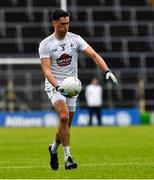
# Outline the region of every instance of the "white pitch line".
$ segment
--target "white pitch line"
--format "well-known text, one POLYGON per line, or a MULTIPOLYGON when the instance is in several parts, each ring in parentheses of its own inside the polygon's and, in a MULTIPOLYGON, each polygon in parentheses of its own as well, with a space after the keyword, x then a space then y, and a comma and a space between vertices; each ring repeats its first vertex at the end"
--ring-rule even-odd
MULTIPOLYGON (((133 165, 138 166, 136 165, 141 166, 154 166, 154 162, 145 163, 139 162, 130 162, 122 163, 118 162, 120 163, 116 162, 118 163, 91 163, 83 164, 79 164, 79 167, 96 167, 111 166, 135 166, 133 165)), ((49 168, 49 166, 47 165, 35 166, 37 165, 26 165, 28 166, 24 165, 26 166, 0 166, 0 169, 28 169, 43 168, 49 168)), ((61 165, 60 165, 61 167, 63 166, 61 165)))

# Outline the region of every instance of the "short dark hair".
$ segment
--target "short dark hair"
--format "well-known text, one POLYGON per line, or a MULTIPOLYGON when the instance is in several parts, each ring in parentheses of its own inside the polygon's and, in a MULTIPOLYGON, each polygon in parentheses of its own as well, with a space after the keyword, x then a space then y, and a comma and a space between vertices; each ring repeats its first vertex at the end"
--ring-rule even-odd
POLYGON ((51 12, 50 13, 50 21, 59 20, 59 18, 64 17, 68 17, 66 16, 70 17, 70 14, 67 12, 61 9, 57 9, 51 12))

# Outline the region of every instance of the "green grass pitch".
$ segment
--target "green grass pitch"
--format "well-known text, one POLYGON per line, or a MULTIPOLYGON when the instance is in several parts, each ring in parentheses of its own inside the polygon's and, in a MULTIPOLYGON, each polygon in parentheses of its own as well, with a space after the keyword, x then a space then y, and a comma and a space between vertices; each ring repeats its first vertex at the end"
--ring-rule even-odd
POLYGON ((60 166, 57 171, 52 171, 49 166, 49 160, 48 145, 53 138, 57 128, 0 128, 0 179, 72 179, 122 179, 126 178, 135 179, 145 179, 154 178, 154 126, 132 126, 130 127, 71 127, 71 151, 74 159, 78 164, 78 168, 75 170, 65 170, 63 163, 63 151, 61 147, 59 149, 59 156, 60 166))

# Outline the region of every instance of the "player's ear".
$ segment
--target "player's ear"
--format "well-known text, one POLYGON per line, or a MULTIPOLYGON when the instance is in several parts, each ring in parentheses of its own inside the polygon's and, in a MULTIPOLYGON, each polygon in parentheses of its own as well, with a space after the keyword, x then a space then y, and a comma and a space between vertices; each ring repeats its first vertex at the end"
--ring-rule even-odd
POLYGON ((56 21, 52 21, 52 26, 55 27, 56 23, 56 21))

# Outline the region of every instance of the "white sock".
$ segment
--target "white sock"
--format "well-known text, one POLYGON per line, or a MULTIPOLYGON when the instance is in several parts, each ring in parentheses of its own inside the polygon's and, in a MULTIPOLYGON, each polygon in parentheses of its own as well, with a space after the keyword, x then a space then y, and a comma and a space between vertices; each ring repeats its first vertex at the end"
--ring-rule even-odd
POLYGON ((60 144, 58 144, 54 139, 54 141, 51 147, 51 151, 54 153, 56 153, 58 148, 60 144))
POLYGON ((66 161, 68 158, 68 156, 71 156, 70 151, 70 147, 69 146, 65 146, 63 147, 64 151, 64 160, 66 161))

